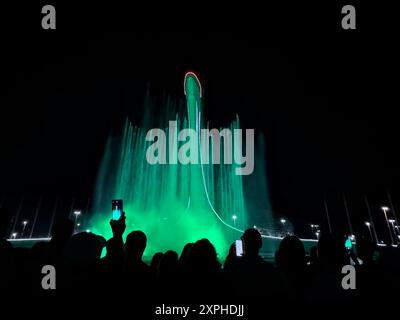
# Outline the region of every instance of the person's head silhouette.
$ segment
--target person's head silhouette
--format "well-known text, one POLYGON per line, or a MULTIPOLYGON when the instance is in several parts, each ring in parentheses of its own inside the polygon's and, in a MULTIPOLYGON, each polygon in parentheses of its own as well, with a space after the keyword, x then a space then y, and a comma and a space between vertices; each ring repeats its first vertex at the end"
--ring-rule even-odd
POLYGON ((213 273, 220 267, 219 263, 217 259, 217 254, 215 248, 211 242, 207 239, 202 239, 195 242, 190 250, 187 262, 187 266, 189 270, 201 274, 208 274, 213 273))
POLYGON ((52 230, 52 235, 51 242, 56 244, 59 245, 64 245, 71 237, 73 233, 74 229, 74 222, 68 218, 64 218, 59 220, 54 224, 54 226, 52 230))
POLYGON ((303 244, 299 238, 295 236, 286 236, 281 242, 279 248, 277 256, 277 263, 280 268, 285 271, 300 271, 304 269, 306 265, 305 250, 303 244))
POLYGON ((261 235, 259 231, 253 228, 248 228, 244 233, 242 237, 242 239, 244 246, 244 255, 247 256, 257 256, 262 246, 262 239, 261 235))
POLYGON ((167 277, 175 275, 176 272, 178 267, 178 256, 177 252, 170 250, 168 250, 161 258, 160 262, 159 263, 159 273, 161 277, 167 277))
POLYGON ((132 232, 128 234, 125 245, 128 258, 128 259, 133 260, 141 260, 147 243, 147 238, 145 234, 141 231, 132 231, 132 232))
POLYGON ((159 265, 162 258, 164 254, 161 252, 156 252, 153 256, 151 261, 150 266, 153 270, 154 272, 158 272, 159 265))

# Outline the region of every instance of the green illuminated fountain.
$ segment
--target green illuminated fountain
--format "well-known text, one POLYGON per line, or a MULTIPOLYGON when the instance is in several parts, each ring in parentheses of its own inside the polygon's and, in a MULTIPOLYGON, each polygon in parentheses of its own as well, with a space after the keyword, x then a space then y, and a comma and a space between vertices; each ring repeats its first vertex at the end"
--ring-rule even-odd
MULTIPOLYGON (((184 88, 187 107, 169 97, 163 101, 163 115, 154 112, 154 102, 149 95, 146 100, 146 109, 148 113, 141 122, 140 129, 127 120, 122 135, 110 135, 99 171, 94 198, 92 217, 89 228, 94 232, 109 238, 111 234, 109 223, 111 216, 111 199, 123 199, 127 228, 125 235, 134 230, 142 230, 148 235, 148 243, 145 255, 150 255, 157 251, 172 249, 179 253, 185 244, 203 238, 208 238, 215 246, 220 257, 225 255, 230 245, 235 239, 239 239, 243 229, 253 225, 248 213, 259 210, 265 215, 265 220, 271 214, 266 181, 262 139, 258 141, 259 146, 253 174, 249 177, 235 174, 239 165, 234 162, 228 163, 224 148, 227 142, 234 146, 242 144, 233 134, 231 142, 221 139, 220 152, 221 164, 212 164, 205 160, 201 148, 200 129, 209 127, 203 118, 202 107, 202 88, 198 79, 194 73, 188 72, 185 77, 184 88), (196 142, 199 147, 195 150, 188 147, 189 141, 181 139, 180 132, 184 129, 190 129, 197 133, 191 142, 196 142), (159 136, 155 139, 153 130, 154 125, 165 133, 165 143, 161 143, 159 136), (185 165, 179 160, 183 153, 194 161, 185 165), (153 154, 159 161, 153 164, 148 161, 149 152, 153 154), (246 206, 246 192, 251 200, 251 206, 246 206)), ((240 128, 238 116, 228 128, 231 132, 240 128)), ((212 140, 207 148, 211 159, 215 154, 215 148, 212 140)))

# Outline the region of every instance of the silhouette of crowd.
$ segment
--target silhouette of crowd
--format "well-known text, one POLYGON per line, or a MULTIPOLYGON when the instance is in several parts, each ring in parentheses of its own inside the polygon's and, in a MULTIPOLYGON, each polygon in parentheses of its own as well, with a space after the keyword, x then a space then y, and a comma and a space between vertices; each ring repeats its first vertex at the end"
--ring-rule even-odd
POLYGON ((215 301, 222 303, 244 302, 289 301, 305 303, 328 302, 360 302, 394 298, 393 293, 400 285, 400 255, 398 249, 390 246, 378 247, 366 239, 359 239, 351 251, 345 249, 343 237, 331 234, 322 234, 317 244, 307 255, 301 240, 292 234, 281 240, 274 262, 267 262, 260 255, 263 243, 260 233, 254 228, 247 229, 241 237, 244 247, 244 255, 237 257, 233 243, 225 260, 219 261, 215 247, 208 239, 200 239, 193 243, 182 244, 183 249, 180 254, 171 250, 155 253, 149 265, 142 260, 147 243, 147 236, 141 231, 131 231, 123 242, 126 225, 124 214, 118 221, 110 220, 113 237, 107 241, 102 237, 89 232, 74 233, 74 223, 68 219, 56 221, 50 242, 38 242, 31 248, 15 248, 4 238, 7 212, 3 210, 0 215, 2 224, 2 237, 0 249, 1 287, 3 292, 24 294, 45 295, 54 294, 52 290, 43 290, 41 283, 43 276, 40 269, 45 265, 53 265, 57 272, 57 292, 78 295, 94 295, 98 293, 110 292, 131 297, 133 302, 150 301, 174 302, 215 301), (342 270, 343 265, 354 265, 356 272, 356 290, 345 290, 342 286, 343 275, 342 270), (102 248, 106 246, 106 256, 101 258, 102 248))

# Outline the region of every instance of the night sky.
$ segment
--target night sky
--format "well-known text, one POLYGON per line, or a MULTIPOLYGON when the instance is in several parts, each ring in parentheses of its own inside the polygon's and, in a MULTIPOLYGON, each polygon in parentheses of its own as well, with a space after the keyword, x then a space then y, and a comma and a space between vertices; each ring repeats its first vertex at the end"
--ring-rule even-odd
POLYGON ((227 8, 232 10, 195 15, 190 12, 172 15, 160 9, 158 13, 150 9, 106 7, 100 8, 65 7, 57 5, 57 30, 41 30, 41 4, 2 9, 3 23, 1 76, 3 80, 0 115, 0 193, 8 197, 62 196, 83 199, 91 197, 105 142, 110 131, 120 127, 126 116, 135 115, 134 105, 140 102, 149 82, 153 94, 183 96, 182 82, 185 71, 194 70, 200 75, 205 91, 205 113, 210 122, 218 126, 228 123, 238 113, 244 127, 264 132, 266 139, 267 169, 271 200, 275 212, 294 221, 324 223, 323 199, 326 194, 332 217, 340 228, 345 224, 342 194, 346 193, 351 214, 357 222, 367 219, 362 196, 367 192, 373 210, 387 202, 386 190, 390 190, 395 208, 400 212, 400 154, 398 150, 398 54, 393 20, 389 18, 390 9, 378 11, 364 4, 357 7, 357 30, 341 30, 340 4, 329 7, 313 6, 278 6, 262 8, 227 8))

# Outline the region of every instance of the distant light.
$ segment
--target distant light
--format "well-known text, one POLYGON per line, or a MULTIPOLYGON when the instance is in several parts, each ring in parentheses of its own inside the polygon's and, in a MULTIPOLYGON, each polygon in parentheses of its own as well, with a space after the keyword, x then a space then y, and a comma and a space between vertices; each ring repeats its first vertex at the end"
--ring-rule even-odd
POLYGON ((257 226, 255 225, 252 227, 255 229, 257 229, 257 226))
POLYGON ((88 229, 85 231, 88 233, 92 232, 88 229))
POLYGON ((15 239, 17 235, 17 233, 12 233, 12 238, 15 239))
POLYGON ((390 219, 388 220, 390 223, 394 223, 396 221, 394 219, 390 219))
POLYGON ((390 209, 386 206, 382 206, 381 208, 383 211, 387 211, 390 209))
POLYGON ((351 235, 350 237, 352 241, 353 240, 355 239, 355 235, 351 235))
POLYGON ((316 232, 315 234, 318 238, 319 236, 319 232, 316 232))
POLYGON ((314 224, 311 224, 311 228, 314 228, 314 224))
POLYGON ((81 213, 81 211, 79 210, 75 210, 74 213, 76 215, 80 215, 81 213))
POLYGON ((286 219, 282 219, 279 221, 283 224, 287 223, 286 222, 286 219))
POLYGON ((234 214, 232 217, 233 220, 236 220, 237 218, 236 214, 235 216, 234 214))
POLYGON ((29 222, 26 220, 24 220, 23 223, 25 225, 29 222))
POLYGON ((81 226, 80 225, 80 223, 77 223, 77 227, 81 226))
POLYGON ((365 222, 365 225, 369 227, 370 226, 370 222, 365 222))

